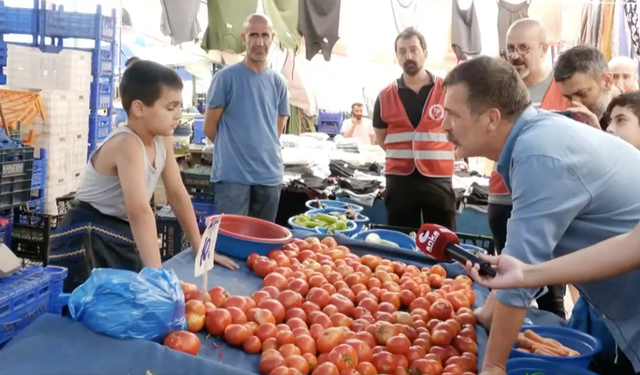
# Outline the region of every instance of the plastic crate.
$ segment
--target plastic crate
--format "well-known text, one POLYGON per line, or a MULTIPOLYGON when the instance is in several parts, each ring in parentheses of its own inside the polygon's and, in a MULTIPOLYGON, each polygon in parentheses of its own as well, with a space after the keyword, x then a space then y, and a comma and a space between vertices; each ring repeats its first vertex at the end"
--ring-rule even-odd
POLYGON ((44 120, 46 116, 43 104, 39 93, 35 93, 23 91, 0 89, 0 100, 9 129, 14 130, 18 129, 18 122, 24 128, 28 126, 39 114, 44 120))
POLYGON ((199 197, 193 199, 192 202, 197 222, 200 228, 206 227, 206 218, 210 216, 215 215, 215 207, 213 203, 209 200, 205 201, 198 200, 199 197))
POLYGON ((53 266, 44 268, 35 266, 21 269, 16 273, 6 278, 0 279, 0 327, 0 346, 2 346, 41 315, 45 313, 54 313, 60 315, 61 311, 52 308, 55 300, 62 291, 67 272, 66 268, 53 266))
POLYGON ((207 166, 196 166, 196 167, 181 171, 182 180, 186 188, 190 195, 206 197, 212 195, 210 185, 211 167, 207 166))
POLYGON ((29 208, 29 212, 45 213, 46 207, 46 199, 44 198, 40 198, 38 199, 32 200, 28 202, 27 203, 27 207, 29 208))
POLYGON ((46 185, 46 165, 47 167, 46 158, 46 150, 42 149, 40 152, 40 158, 34 159, 32 173, 31 190, 36 190, 43 189, 46 185))
MULTIPOLYGON (((494 251, 495 244, 492 238, 486 236, 463 233, 456 232, 461 244, 466 244, 471 245, 482 248, 487 250, 491 255, 494 251)), ((385 225, 376 224, 372 224, 368 226, 371 229, 383 229, 392 230, 404 233, 409 234, 413 232, 415 233, 420 229, 401 227, 397 227, 385 225)))
POLYGON ((61 215, 65 214, 70 210, 75 199, 75 192, 72 192, 68 194, 61 197, 57 197, 56 199, 56 203, 58 214, 61 215))
POLYGON ((81 13, 77 12, 65 12, 63 6, 55 7, 54 5, 54 9, 43 9, 39 10, 38 18, 39 24, 39 31, 48 37, 98 40, 106 42, 114 42, 116 30, 114 18, 101 15, 101 11, 94 14, 81 13))
POLYGON ((318 132, 323 133, 330 135, 337 135, 341 133, 342 123, 340 122, 318 122, 318 132))
POLYGON ((52 215, 36 212, 27 211, 22 207, 14 208, 14 213, 11 242, 12 244, 12 250, 17 257, 27 260, 34 261, 40 263, 44 266, 48 265, 49 251, 49 247, 51 231, 56 228, 65 215, 52 215))
POLYGON ((112 124, 111 117, 107 116, 102 116, 92 115, 89 119, 89 133, 88 140, 90 144, 96 144, 104 141, 112 131, 112 124))
POLYGON ((8 7, 4 6, 4 2, 0 2, 0 34, 28 34, 32 35, 37 33, 38 27, 37 13, 32 9, 8 7))
POLYGON ((113 88, 111 84, 107 83, 91 83, 91 102, 90 107, 93 109, 107 109, 112 107, 113 101, 113 88))
POLYGON ((11 240, 13 220, 13 210, 8 210, 0 213, 0 242, 3 243, 9 247, 11 247, 11 240))
POLYGON ((164 261, 169 259, 184 250, 188 249, 190 245, 170 206, 166 205, 156 212, 156 221, 161 259, 164 261))
POLYGON ((344 115, 340 112, 329 112, 322 110, 320 110, 318 116, 318 123, 323 122, 339 123, 341 124, 342 123, 344 119, 344 115))
POLYGON ((27 202, 30 200, 34 153, 33 147, 24 146, 24 147, 0 149, 0 210, 14 207, 27 202))
POLYGON ((193 130, 193 137, 194 135, 193 143, 196 144, 205 144, 205 141, 207 137, 204 135, 204 121, 205 119, 203 115, 197 115, 194 117, 193 130))
POLYGON ((113 76, 115 64, 113 51, 105 49, 101 49, 93 53, 92 58, 92 75, 102 77, 108 76, 109 77, 113 76))

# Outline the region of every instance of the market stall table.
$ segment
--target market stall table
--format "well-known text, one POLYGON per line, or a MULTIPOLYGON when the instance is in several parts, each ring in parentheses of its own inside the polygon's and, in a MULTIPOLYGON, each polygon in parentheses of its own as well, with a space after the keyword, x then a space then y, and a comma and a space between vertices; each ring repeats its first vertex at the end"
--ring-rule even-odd
MULTIPOLYGON (((143 375, 148 370, 155 375, 194 374, 235 374, 242 375, 257 372, 259 355, 248 355, 241 349, 228 346, 221 338, 205 338, 205 334, 200 334, 202 344, 198 357, 176 352, 156 343, 134 340, 122 341, 94 333, 80 324, 63 317, 44 316, 27 328, 0 351, 0 363, 3 375, 88 374, 116 374, 143 375)), ((241 262, 241 270, 232 271, 216 265, 210 272, 208 278, 209 288, 218 284, 234 295, 249 295, 261 288, 262 280, 256 276, 241 262)), ((409 264, 428 265, 435 263, 420 253, 396 249, 344 238, 337 238, 339 243, 348 247, 358 255, 374 253, 386 259, 402 261, 409 264)), ((173 269, 181 280, 200 285, 201 279, 194 278, 194 267, 192 251, 185 251, 164 263, 164 268, 173 269)), ((560 325, 560 319, 556 315, 531 308, 527 317, 535 324, 560 325)), ((478 326, 479 364, 483 360, 487 339, 486 331, 478 326)), ((474 288, 476 295, 475 307, 481 306, 486 300, 489 291, 477 284, 474 288)), ((462 268, 457 264, 443 264, 451 277, 462 273, 462 268)), ((306 237, 308 232, 294 232, 294 237, 306 237)))

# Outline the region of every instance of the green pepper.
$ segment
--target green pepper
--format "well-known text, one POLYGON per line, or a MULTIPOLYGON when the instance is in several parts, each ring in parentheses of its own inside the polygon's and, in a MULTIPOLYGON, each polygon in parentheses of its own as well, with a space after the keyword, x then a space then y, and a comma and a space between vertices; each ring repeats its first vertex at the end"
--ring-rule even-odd
POLYGON ((348 227, 346 222, 344 221, 338 221, 335 225, 336 229, 339 230, 346 230, 347 228, 348 227))
POLYGON ((338 218, 326 214, 320 213, 319 212, 316 216, 317 219, 323 221, 327 223, 332 224, 338 221, 338 218))

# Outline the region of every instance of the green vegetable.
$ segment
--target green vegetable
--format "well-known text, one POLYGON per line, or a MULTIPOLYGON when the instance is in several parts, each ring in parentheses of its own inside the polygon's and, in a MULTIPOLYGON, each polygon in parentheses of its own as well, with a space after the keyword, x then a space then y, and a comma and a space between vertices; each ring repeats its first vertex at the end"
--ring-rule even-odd
POLYGON ((349 227, 348 226, 346 221, 339 220, 341 221, 336 222, 335 224, 335 228, 338 230, 345 230, 349 227))
POLYGON ((397 244, 393 242, 381 239, 380 238, 379 244, 384 245, 385 245, 393 247, 399 248, 401 247, 397 244))
POLYGON ((337 222, 339 220, 336 217, 321 213, 316 214, 316 218, 329 224, 333 224, 337 222))

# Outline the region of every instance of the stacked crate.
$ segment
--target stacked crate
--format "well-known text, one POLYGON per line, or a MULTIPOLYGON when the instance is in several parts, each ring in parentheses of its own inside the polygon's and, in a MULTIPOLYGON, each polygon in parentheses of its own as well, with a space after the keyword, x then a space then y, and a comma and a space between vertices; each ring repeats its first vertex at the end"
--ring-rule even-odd
POLYGON ((13 89, 40 92, 47 120, 36 119, 30 128, 35 134, 36 157, 39 151, 46 150, 41 155, 46 159, 46 181, 41 188, 32 192, 32 200, 38 201, 37 208, 44 207, 44 213, 57 214, 56 198, 76 190, 81 182, 85 166, 90 129, 87 125, 87 119, 90 114, 90 94, 88 89, 92 81, 92 53, 83 51, 64 50, 59 53, 43 53, 37 48, 9 45, 7 64, 7 85, 13 89))

